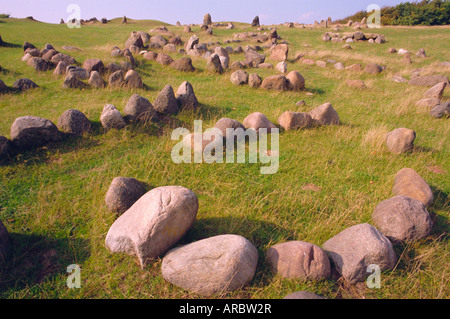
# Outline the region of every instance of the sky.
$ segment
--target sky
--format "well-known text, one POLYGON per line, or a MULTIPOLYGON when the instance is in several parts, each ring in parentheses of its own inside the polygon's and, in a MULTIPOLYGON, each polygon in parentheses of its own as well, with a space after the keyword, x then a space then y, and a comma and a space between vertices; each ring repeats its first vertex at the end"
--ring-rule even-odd
POLYGON ((32 16, 37 20, 50 23, 59 23, 61 18, 67 21, 70 15, 76 12, 72 10, 67 11, 69 5, 75 4, 80 8, 81 19, 87 19, 95 17, 99 20, 104 17, 109 19, 126 16, 132 19, 151 19, 173 24, 179 21, 183 24, 198 24, 202 22, 205 13, 210 13, 214 22, 227 21, 251 23, 255 16, 259 16, 261 24, 278 24, 286 22, 296 22, 309 24, 330 17, 334 20, 340 19, 367 8, 371 4, 376 4, 381 7, 394 5, 412 0, 282 0, 164 0, 67 0, 0 0, 0 13, 7 13, 12 17, 21 18, 32 16))

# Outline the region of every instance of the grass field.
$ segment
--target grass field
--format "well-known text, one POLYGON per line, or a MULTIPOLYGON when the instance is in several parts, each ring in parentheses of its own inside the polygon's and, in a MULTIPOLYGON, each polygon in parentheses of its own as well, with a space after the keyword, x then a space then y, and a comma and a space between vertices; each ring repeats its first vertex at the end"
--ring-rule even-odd
MULTIPOLYGON (((387 44, 352 43, 353 50, 342 49, 343 43, 322 42, 321 36, 326 30, 278 27, 278 34, 290 44, 288 71, 298 70, 306 78, 306 92, 275 92, 235 86, 229 80, 231 70, 220 76, 204 72, 207 63, 201 58, 192 58, 197 72, 183 73, 138 57, 137 69, 148 89, 103 89, 71 90, 62 88, 63 78, 56 78, 52 72, 37 72, 21 60, 23 41, 29 41, 39 48, 50 42, 59 52, 68 53, 81 62, 88 58, 100 58, 105 63, 121 61, 110 56, 110 49, 116 45, 122 48, 131 31, 147 31, 164 23, 156 21, 135 21, 123 26, 118 19, 107 24, 84 25, 79 29, 21 19, 0 19, 0 33, 4 41, 18 46, 0 48, 1 79, 9 86, 22 77, 29 78, 41 86, 35 90, 0 95, 0 134, 9 138, 11 123, 19 116, 31 115, 46 118, 56 123, 59 116, 67 109, 74 108, 83 112, 94 124, 94 132, 81 138, 75 138, 17 156, 11 163, 0 167, 0 218, 7 228, 14 243, 13 255, 6 265, 0 281, 0 298, 196 298, 200 297, 165 282, 160 273, 161 262, 157 261, 142 270, 136 257, 110 253, 104 243, 106 234, 116 217, 107 211, 104 198, 112 179, 117 176, 133 177, 146 183, 148 189, 169 185, 181 185, 195 192, 199 199, 197 222, 182 244, 221 234, 237 234, 246 237, 258 248, 260 258, 256 275, 249 286, 220 298, 262 298, 277 299, 297 290, 309 290, 330 298, 450 298, 449 207, 450 181, 450 126, 448 120, 431 118, 428 110, 416 108, 415 103, 427 89, 391 81, 392 75, 399 73, 409 79, 413 69, 423 68, 422 74, 443 74, 450 77, 450 68, 438 67, 439 62, 450 61, 450 27, 384 27, 375 31, 386 36, 387 44), (435 201, 429 209, 435 222, 432 235, 412 244, 394 246, 400 261, 392 271, 382 272, 381 289, 368 289, 364 283, 350 286, 340 280, 309 282, 283 279, 270 271, 263 258, 269 246, 289 240, 302 240, 318 245, 350 226, 371 221, 372 212, 378 203, 390 197, 395 174, 403 167, 411 167, 425 179, 433 190, 435 201), (169 156, 173 144, 169 134, 178 126, 192 127, 194 120, 203 120, 204 127, 212 127, 222 116, 242 121, 249 113, 262 112, 273 122, 285 111, 307 111, 329 101, 339 114, 342 125, 284 132, 280 136, 280 167, 275 175, 260 175, 260 164, 174 164, 169 156), (186 79, 192 84, 202 108, 196 111, 182 111, 170 121, 148 125, 131 125, 122 130, 104 131, 98 120, 104 104, 113 104, 122 112, 130 95, 136 93, 153 101, 167 83, 176 89, 186 79), (414 151, 408 154, 395 155, 388 152, 383 145, 383 134, 398 127, 412 128, 417 134, 414 151), (336 70, 330 63, 326 68, 294 62, 295 52, 316 60, 334 59, 346 65, 376 63, 388 67, 383 73, 376 75, 336 70), (401 56, 386 52, 389 47, 404 48, 414 52, 424 47, 429 58, 412 57, 413 65, 403 65, 401 56), (66 267, 78 263, 82 268, 80 289, 68 289, 66 267), (368 87, 364 90, 351 88, 344 83, 348 79, 363 79, 368 87), (79 47, 82 52, 66 52, 62 48, 65 44, 79 47), (294 105, 299 100, 305 100, 307 105, 300 107, 294 105)), ((196 26, 192 27, 202 42, 223 42, 237 32, 255 30, 245 24, 235 23, 236 29, 215 28, 213 36, 208 36, 196 26)), ((167 26, 185 41, 192 35, 183 32, 183 27, 167 26)), ((247 71, 265 77, 278 73, 274 70, 256 69, 247 71)), ((231 62, 245 58, 241 55, 230 55, 231 62)), ((450 100, 450 93, 447 87, 443 100, 450 100)), ((174 59, 183 55, 171 54, 174 59)), ((252 44, 244 42, 232 46, 252 44)))

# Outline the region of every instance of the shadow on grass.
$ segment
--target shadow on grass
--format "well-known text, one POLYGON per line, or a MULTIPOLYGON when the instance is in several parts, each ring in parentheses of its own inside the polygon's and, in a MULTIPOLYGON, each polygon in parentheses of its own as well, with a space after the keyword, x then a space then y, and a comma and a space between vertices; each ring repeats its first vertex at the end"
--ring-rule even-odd
POLYGON ((84 239, 70 238, 57 239, 36 235, 27 235, 15 233, 10 233, 11 249, 6 261, 1 270, 0 285, 0 294, 12 289, 15 290, 32 286, 41 283, 50 277, 63 274, 67 274, 67 267, 72 264, 81 264, 90 256, 89 241, 84 239))

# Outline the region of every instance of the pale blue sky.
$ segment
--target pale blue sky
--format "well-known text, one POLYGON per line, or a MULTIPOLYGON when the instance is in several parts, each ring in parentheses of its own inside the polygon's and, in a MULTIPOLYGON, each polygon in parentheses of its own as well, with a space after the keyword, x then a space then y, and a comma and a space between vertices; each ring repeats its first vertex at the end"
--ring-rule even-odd
POLYGON ((128 0, 122 1, 104 0, 0 0, 0 13, 9 13, 13 17, 21 18, 31 16, 38 20, 53 23, 58 23, 62 17, 66 21, 70 14, 66 10, 69 4, 77 4, 81 10, 81 19, 87 19, 94 17, 100 19, 104 17, 109 19, 124 16, 134 19, 154 19, 173 24, 179 21, 183 24, 196 23, 201 23, 205 13, 210 13, 213 21, 233 21, 250 23, 257 14, 260 18, 261 24, 277 24, 285 22, 313 23, 314 21, 328 18, 339 19, 365 9, 371 4, 377 4, 381 7, 388 5, 394 5, 407 1, 395 0, 299 0, 173 0, 128 0))

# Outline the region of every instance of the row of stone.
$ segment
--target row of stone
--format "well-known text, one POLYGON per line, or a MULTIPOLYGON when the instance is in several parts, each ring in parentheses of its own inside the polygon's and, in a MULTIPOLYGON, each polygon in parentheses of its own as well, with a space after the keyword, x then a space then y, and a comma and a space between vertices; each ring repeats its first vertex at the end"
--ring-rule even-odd
MULTIPOLYGON (((249 241, 241 236, 229 234, 211 237, 174 248, 175 244, 194 226, 199 204, 195 193, 181 186, 158 187, 146 193, 139 181, 129 178, 116 178, 108 189, 106 200, 108 201, 119 193, 125 198, 138 198, 111 226, 105 240, 106 247, 114 253, 125 253, 137 256, 142 268, 158 258, 162 257, 161 274, 168 282, 192 292, 207 296, 221 294, 241 288, 248 284, 254 277, 258 262, 257 248, 249 241), (140 192, 135 197, 126 195, 136 190, 140 192)), ((352 284, 364 280, 368 266, 377 265, 381 271, 393 269, 397 261, 392 243, 409 243, 426 237, 432 232, 433 222, 425 206, 433 203, 433 195, 427 183, 413 169, 405 168, 398 172, 395 178, 393 190, 394 197, 375 206, 372 219, 376 227, 369 224, 361 224, 350 227, 326 241, 322 247, 303 241, 293 241, 277 244, 268 248, 265 259, 272 271, 284 278, 318 281, 329 278, 333 266, 339 275, 352 284)))

